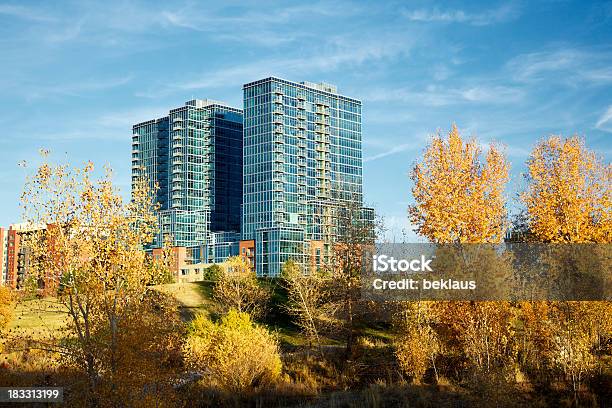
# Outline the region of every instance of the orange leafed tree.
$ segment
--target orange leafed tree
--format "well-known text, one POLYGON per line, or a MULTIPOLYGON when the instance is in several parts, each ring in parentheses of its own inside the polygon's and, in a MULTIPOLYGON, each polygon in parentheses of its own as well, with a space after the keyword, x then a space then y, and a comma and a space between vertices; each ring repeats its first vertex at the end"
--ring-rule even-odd
POLYGON ((586 148, 583 140, 578 137, 563 139, 558 136, 553 136, 540 142, 534 149, 528 161, 528 190, 521 196, 527 208, 530 231, 538 241, 558 243, 566 242, 577 243, 591 242, 604 243, 612 242, 611 192, 612 166, 603 164, 594 153, 586 148))
POLYGON ((409 208, 410 220, 416 225, 418 233, 437 243, 499 243, 503 238, 506 226, 506 214, 504 188, 508 178, 508 164, 503 154, 497 146, 491 145, 482 161, 482 150, 475 140, 464 141, 454 124, 446 139, 439 134, 433 137, 422 158, 413 169, 411 177, 414 182, 413 193, 416 204, 409 208))

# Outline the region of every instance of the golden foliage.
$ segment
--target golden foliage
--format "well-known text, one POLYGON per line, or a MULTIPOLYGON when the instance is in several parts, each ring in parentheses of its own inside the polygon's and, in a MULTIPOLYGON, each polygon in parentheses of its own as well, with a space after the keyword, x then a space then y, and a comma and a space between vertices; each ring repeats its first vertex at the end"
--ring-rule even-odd
POLYGON ((240 312, 244 312, 248 313, 255 318, 259 318, 265 314, 265 307, 270 297, 270 292, 259 284, 255 274, 248 263, 241 256, 236 256, 228 259, 226 263, 226 269, 215 284, 213 291, 213 296, 221 305, 225 312, 233 308, 240 312))
POLYGON ((228 392, 243 392, 252 390, 256 387, 264 387, 273 384, 280 376, 282 367, 276 338, 264 328, 254 324, 248 314, 231 309, 216 325, 203 315, 197 316, 189 326, 189 334, 183 348, 186 362, 189 367, 204 374, 204 380, 212 386, 218 387, 228 392))
MULTIPOLYGON (((70 316, 66 336, 72 340, 52 339, 47 343, 33 346, 56 351, 62 355, 64 364, 81 369, 88 379, 88 388, 84 405, 100 405, 106 392, 116 397, 115 404, 127 404, 134 396, 135 388, 142 390, 144 384, 155 386, 151 395, 160 395, 162 388, 159 383, 167 365, 167 359, 179 345, 175 337, 178 332, 176 310, 172 313, 161 298, 153 298, 147 287, 154 271, 143 249, 153 240, 157 223, 152 195, 145 177, 136 180, 130 202, 124 203, 119 193, 112 183, 112 171, 106 168, 99 179, 94 179, 94 166, 90 161, 81 168, 43 163, 27 181, 22 199, 26 220, 33 225, 46 225, 47 229, 28 235, 27 245, 32 251, 32 273, 43 280, 51 287, 57 288, 59 298, 70 316)), ((141 406, 147 398, 138 401, 141 406)))
POLYGON ((434 302, 409 302, 404 305, 401 323, 402 331, 398 339, 395 344, 395 355, 401 370, 406 374, 412 377, 415 382, 420 382, 427 369, 431 367, 437 372, 435 363, 436 357, 441 349, 440 342, 437 335, 431 326, 435 321, 434 302))
POLYGON ((14 311, 14 302, 12 298, 11 292, 9 288, 5 286, 0 285, 0 333, 7 328, 11 321, 13 317, 14 311))
POLYGON ((464 141, 454 124, 446 139, 439 135, 434 136, 425 152, 422 160, 413 169, 411 177, 414 182, 413 193, 416 204, 409 208, 410 219, 417 227, 418 233, 437 243, 499 243, 503 238, 506 227, 506 217, 505 200, 503 194, 508 177, 508 164, 502 152, 494 145, 490 146, 484 162, 481 162, 481 149, 476 141, 464 141))
POLYGON ((583 140, 577 137, 563 139, 558 136, 551 136, 538 144, 534 149, 528 161, 528 190, 521 196, 527 208, 530 232, 541 242, 569 242, 576 243, 589 242, 608 243, 612 242, 612 218, 611 214, 612 200, 611 194, 612 166, 603 164, 594 153, 586 148, 583 140))

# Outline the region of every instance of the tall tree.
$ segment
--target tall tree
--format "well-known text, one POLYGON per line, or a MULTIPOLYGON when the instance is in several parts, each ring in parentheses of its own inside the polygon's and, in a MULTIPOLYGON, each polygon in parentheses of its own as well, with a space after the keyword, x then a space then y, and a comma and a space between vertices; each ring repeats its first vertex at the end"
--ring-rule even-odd
MULTIPOLYGON (((586 148, 584 140, 576 136, 564 139, 559 136, 552 136, 539 142, 533 150, 528 160, 527 189, 521 196, 526 208, 527 229, 532 241, 548 243, 593 243, 608 244, 612 242, 611 190, 612 166, 604 163, 595 153, 586 148)), ((586 378, 594 374, 597 364, 604 365, 601 359, 596 358, 604 353, 612 325, 612 302, 607 301, 583 302, 549 302, 521 303, 522 314, 525 326, 523 354, 529 357, 525 362, 541 371, 561 370, 571 384, 577 405, 581 385, 586 378)), ((609 287, 609 245, 568 246, 553 245, 545 260, 554 266, 552 271, 569 270, 568 274, 562 276, 560 284, 564 287, 569 285, 568 279, 585 269, 590 272, 601 271, 602 287, 609 287), (592 262, 601 261, 602 268, 585 267, 584 261, 592 262)))
POLYGON ((238 255, 230 258, 226 261, 226 268, 215 283, 213 290, 213 296, 221 305, 225 313, 234 308, 241 313, 247 313, 254 318, 259 318, 265 315, 266 309, 265 307, 270 298, 270 291, 259 283, 255 274, 248 262, 238 255))
POLYGON ((588 150, 580 137, 563 138, 554 135, 537 144, 528 160, 527 191, 521 196, 527 208, 530 232, 541 242, 569 243, 592 242, 607 243, 612 242, 612 166, 603 164, 594 152, 588 150))
MULTIPOLYGON (((502 241, 507 227, 507 216, 504 191, 508 176, 509 165, 501 149, 492 143, 485 154, 476 140, 465 141, 454 123, 446 138, 439 134, 433 136, 421 159, 414 167, 411 176, 414 183, 412 191, 415 204, 409 207, 409 215, 418 233, 436 244, 494 244, 502 241)), ((397 354, 402 366, 418 377, 426 367, 427 359, 437 352, 436 342, 440 341, 447 350, 452 350, 471 363, 474 369, 487 371, 501 365, 506 349, 505 336, 509 319, 507 311, 508 302, 476 302, 425 302, 420 311, 419 325, 406 326, 397 354), (407 358, 407 351, 420 341, 433 347, 426 353, 422 352, 420 360, 414 356, 407 358), (437 337, 432 327, 445 334, 437 337)), ((493 274, 506 270, 506 261, 489 247, 458 246, 438 248, 437 257, 442 260, 445 255, 455 259, 449 264, 455 266, 456 275, 465 272, 486 274, 478 278, 479 289, 482 285, 488 294, 493 295, 492 289, 501 278, 493 274)), ((408 303, 405 310, 411 311, 414 305, 408 303)))
POLYGON ((288 300, 286 307, 287 312, 295 318, 297 324, 312 344, 313 341, 321 351, 320 332, 321 323, 324 318, 324 306, 329 296, 327 292, 329 285, 329 280, 324 274, 319 271, 314 271, 309 274, 304 274, 299 265, 290 259, 283 264, 281 285, 286 289, 288 300))
POLYGON ((127 405, 146 384, 153 385, 162 392, 158 381, 173 354, 172 349, 178 350, 178 317, 175 307, 159 294, 152 293, 147 287, 153 270, 143 249, 145 245, 152 242, 156 226, 155 206, 145 177, 136 180, 130 203, 124 203, 119 193, 112 183, 112 171, 107 167, 99 179, 95 179, 94 166, 90 161, 81 168, 52 164, 46 160, 27 181, 22 198, 25 220, 34 225, 47 225, 46 230, 40 230, 28 236, 26 245, 32 250, 32 266, 34 273, 58 286, 58 295, 69 316, 68 334, 73 341, 60 341, 46 346, 61 354, 64 362, 84 371, 88 380, 87 400, 82 405, 97 405, 104 395, 118 399, 127 405), (133 374, 134 367, 140 367, 151 375, 133 374))
POLYGON ((433 242, 442 243, 497 243, 503 239, 507 221, 504 194, 504 188, 508 178, 508 164, 503 154, 497 146, 491 144, 482 162, 482 151, 476 140, 464 141, 454 124, 446 139, 439 134, 433 136, 420 162, 415 165, 411 177, 414 183, 412 192, 416 203, 408 208, 411 220, 417 227, 417 232, 433 242))

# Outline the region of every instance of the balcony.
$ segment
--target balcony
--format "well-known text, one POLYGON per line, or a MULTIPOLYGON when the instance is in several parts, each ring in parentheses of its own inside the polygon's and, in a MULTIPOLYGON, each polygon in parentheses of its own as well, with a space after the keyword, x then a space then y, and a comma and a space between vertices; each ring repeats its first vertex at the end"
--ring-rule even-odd
POLYGON ((141 152, 140 151, 139 149, 134 149, 133 147, 132 152, 133 154, 137 154, 141 152))
POLYGON ((280 126, 275 126, 274 131, 276 133, 278 133, 283 134, 284 132, 284 128, 281 124, 280 126))
POLYGON ((301 139, 306 139, 307 137, 307 135, 305 131, 302 131, 297 133, 297 137, 301 139))
POLYGON ((132 145, 133 147, 141 145, 139 144, 141 143, 137 140, 133 140, 132 145))
POLYGON ((172 191, 178 191, 182 190, 182 186, 180 185, 173 185, 172 187, 172 191))
POLYGON ((284 123, 283 117, 281 116, 275 115, 273 119, 273 123, 276 125, 283 125, 284 123))
POLYGON ((274 165, 273 167, 273 171, 276 173, 282 174, 286 172, 285 171, 284 165, 274 165))
POLYGON ((285 218, 284 214, 276 213, 273 218, 274 222, 284 223, 285 222, 285 218))
POLYGON ((315 127, 315 132, 321 134, 323 134, 327 132, 327 127, 324 125, 319 125, 315 127))
POLYGON ((297 97, 298 100, 301 101, 305 101, 306 99, 306 95, 302 94, 298 94, 297 97))
POLYGON ((306 120, 306 115, 302 113, 298 113, 297 115, 297 119, 300 120, 306 120))
POLYGON ((277 191, 282 192, 283 190, 283 184, 281 183, 274 183, 273 187, 273 191, 277 191))
POLYGON ((172 173, 174 174, 183 173, 183 172, 182 168, 178 167, 174 167, 176 168, 173 168, 172 173))
POLYGON ((281 107, 276 107, 273 111, 273 113, 279 115, 283 115, 285 113, 283 108, 281 107))
POLYGON ((284 92, 282 88, 280 87, 275 87, 273 91, 275 93, 273 94, 280 95, 284 95, 284 92))
POLYGON ((179 117, 177 117, 173 119, 173 123, 183 122, 183 118, 179 117))
POLYGON ((283 104, 283 97, 280 95, 278 95, 273 98, 273 102, 276 104, 281 105, 283 104))
POLYGON ((173 126, 172 130, 175 131, 179 131, 184 130, 183 126, 179 125, 174 125, 176 126, 173 126))
POLYGON ((184 162, 180 159, 176 159, 172 161, 172 165, 174 165, 175 166, 184 164, 184 162))
POLYGON ((327 123, 324 117, 319 116, 315 119, 315 123, 321 125, 326 125, 327 123))
POLYGON ((183 146, 182 142, 177 142, 179 143, 173 143, 172 148, 175 149, 179 149, 183 147, 184 145, 183 146))
POLYGON ((305 149, 307 146, 305 142, 301 140, 300 139, 297 143, 297 147, 301 149, 305 149))
POLYGON ((281 154, 281 155, 285 153, 283 148, 279 145, 276 145, 278 146, 273 149, 273 152, 277 154, 281 154))
POLYGON ((317 106, 316 111, 316 113, 321 115, 328 116, 330 114, 328 110, 322 106, 317 106))
POLYGON ((284 144, 284 136, 279 134, 275 134, 273 137, 273 142, 279 144, 284 144))
POLYGON ((173 177, 172 180, 173 183, 179 182, 183 182, 185 180, 181 177, 173 177))
POLYGON ((184 195, 181 193, 174 193, 173 192, 172 197, 173 200, 180 199, 184 198, 184 195))
POLYGON ((306 151, 304 149, 300 149, 299 151, 298 149, 297 156, 299 157, 303 157, 304 159, 307 155, 306 151))
POLYGON ((141 168, 141 166, 137 164, 133 164, 132 166, 132 170, 140 170, 141 168))
POLYGON ((306 123, 303 122, 303 121, 299 121, 301 122, 298 122, 296 126, 297 126, 298 129, 305 130, 306 128, 306 123))
POLYGON ((183 152, 179 150, 178 151, 174 151, 173 153, 173 157, 180 157, 184 156, 183 152))
POLYGON ((282 204, 276 204, 274 207, 274 211, 284 213, 285 211, 285 206, 282 204))
POLYGON ((173 141, 182 140, 182 135, 180 134, 175 134, 173 137, 172 141, 173 139, 173 141))
POLYGON ((283 163, 284 165, 285 161, 283 155, 276 155, 274 159, 274 162, 279 163, 283 163))
POLYGON ((306 167, 307 163, 307 161, 302 159, 298 160, 298 166, 301 167, 306 167))

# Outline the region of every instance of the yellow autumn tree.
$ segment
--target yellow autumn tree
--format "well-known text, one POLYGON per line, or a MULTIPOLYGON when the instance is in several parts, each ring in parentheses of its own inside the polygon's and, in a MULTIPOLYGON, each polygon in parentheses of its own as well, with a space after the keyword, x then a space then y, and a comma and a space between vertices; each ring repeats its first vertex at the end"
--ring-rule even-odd
POLYGON ((446 138, 438 134, 433 137, 422 158, 413 169, 411 177, 414 183, 412 193, 416 204, 409 207, 409 215, 419 234, 436 243, 497 243, 503 239, 506 226, 506 214, 504 190, 508 177, 508 164, 501 150, 495 145, 490 146, 483 160, 481 148, 475 140, 464 141, 455 124, 446 138))
POLYGON ((226 263, 226 268, 215 283, 213 290, 213 296, 215 300, 219 302, 224 312, 228 312, 231 309, 235 309, 239 312, 246 312, 254 318, 259 318, 265 315, 266 309, 265 307, 269 300, 271 295, 269 290, 261 285, 257 279, 256 275, 246 260, 239 256, 229 257, 226 263))
MULTIPOLYGON (((412 191, 415 204, 409 207, 410 218, 418 233, 432 242, 442 244, 497 244, 503 240, 507 225, 507 217, 504 190, 508 178, 509 164, 500 148, 492 143, 485 154, 476 140, 464 140, 454 124, 446 138, 439 134, 433 136, 422 157, 414 167, 411 176, 414 183, 412 191)), ((467 361, 473 369, 487 371, 503 366, 509 349, 507 341, 509 323, 508 302, 450 302, 430 302, 424 310, 424 315, 419 325, 408 327, 403 338, 406 343, 397 345, 399 360, 404 369, 416 376, 421 375, 432 355, 437 349, 436 341, 440 342, 447 352, 467 361), (429 352, 407 358, 407 350, 413 349, 420 340, 433 345, 429 352), (432 330, 433 326, 445 335, 439 336, 432 330)), ((491 248, 460 245, 459 249, 447 247, 439 248, 439 255, 448 255, 461 260, 450 263, 460 272, 485 269, 493 273, 510 270, 505 259, 500 258, 491 248)), ((491 286, 504 277, 491 276, 491 286)), ((481 275, 479 285, 486 281, 481 275)), ((415 306, 409 304, 405 307, 409 310, 415 306)))
POLYGON ((3 349, 4 337, 3 331, 4 332, 12 320, 14 312, 14 304, 11 292, 9 288, 0 284, 0 353, 3 349))
POLYGON ((537 144, 528 161, 528 189, 521 197, 527 208, 530 232, 541 242, 565 243, 583 243, 587 242, 608 243, 612 242, 612 168, 610 164, 604 165, 594 152, 588 150, 580 137, 573 137, 565 139, 558 136, 551 136, 537 144))
MULTIPOLYGON (((559 136, 552 136, 539 142, 533 150, 528 160, 527 189, 521 196, 526 208, 528 235, 538 242, 561 244, 589 244, 591 245, 552 245, 545 261, 553 265, 553 271, 568 271, 560 277, 562 287, 567 287, 569 278, 584 271, 603 275, 595 276, 606 291, 610 284, 609 245, 595 245, 612 243, 611 193, 612 166, 603 162, 596 154, 585 146, 584 140, 578 137, 563 138, 559 136), (590 267, 599 260, 601 267, 590 267)), ((538 372, 560 372, 564 374, 574 393, 577 406, 580 389, 587 378, 602 370, 606 362, 597 356, 607 353, 605 343, 609 341, 612 324, 612 303, 608 301, 582 302, 521 302, 521 310, 525 328, 523 336, 528 340, 522 342, 521 353, 526 356, 525 364, 536 368, 538 372)))
POLYGON ((131 199, 126 204, 112 182, 112 171, 106 168, 97 178, 92 162, 76 169, 67 164, 54 164, 47 161, 48 152, 43 152, 44 163, 28 178, 22 198, 25 220, 34 225, 47 225, 45 229, 29 235, 25 243, 31 251, 31 273, 57 290, 57 295, 68 316, 67 338, 50 339, 42 343, 32 342, 32 347, 53 351, 60 356, 62 365, 81 371, 86 379, 84 392, 74 391, 71 396, 83 399, 73 403, 82 406, 100 406, 106 403, 117 406, 159 406, 172 391, 171 383, 174 357, 179 350, 180 322, 176 305, 164 296, 152 292, 146 285, 152 281, 151 258, 145 255, 144 247, 152 242, 156 229, 155 207, 147 180, 143 177, 136 180, 131 199), (143 386, 152 391, 142 395, 143 386))

